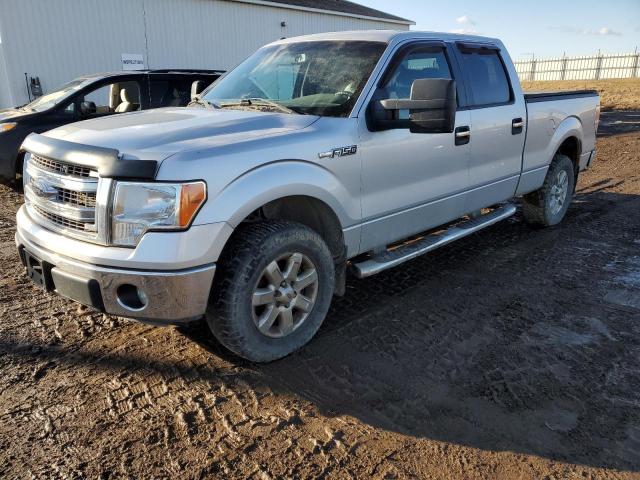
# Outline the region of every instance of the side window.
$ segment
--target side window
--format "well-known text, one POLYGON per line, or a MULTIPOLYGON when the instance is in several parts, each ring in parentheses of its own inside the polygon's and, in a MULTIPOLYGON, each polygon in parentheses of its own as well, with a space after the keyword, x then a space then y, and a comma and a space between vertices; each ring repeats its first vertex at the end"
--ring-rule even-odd
POLYGON ((71 116, 75 115, 76 110, 76 106, 75 101, 72 101, 64 108, 63 112, 65 115, 69 115, 71 116))
POLYGON ((473 105, 477 106, 506 103, 510 101, 512 97, 508 78, 501 60, 498 51, 485 49, 471 50, 461 49, 462 67, 465 71, 469 82, 473 99, 473 105))
POLYGON ((134 81, 127 81, 103 85, 85 94, 79 101, 81 115, 86 116, 106 115, 112 113, 123 113, 138 110, 140 107, 140 91, 138 83, 134 81))
POLYGON ((387 80, 383 88, 385 98, 389 98, 406 99, 410 97, 411 87, 414 80, 429 78, 441 78, 452 79, 450 67, 443 49, 438 47, 417 47, 407 52, 401 60, 397 62, 391 74, 387 76, 387 80))
MULTIPOLYGON (((443 48, 430 46, 417 46, 404 54, 393 66, 391 71, 387 73, 386 80, 379 94, 380 98, 395 99, 410 99, 411 88, 414 81, 420 79, 439 78, 452 79, 450 66, 443 48)), ((405 120, 409 119, 409 110, 399 110, 398 119, 405 120)))
POLYGON ((93 104, 91 108, 95 107, 95 113, 109 113, 110 109, 110 105, 112 105, 111 97, 111 93, 112 85, 104 85, 84 95, 84 98, 80 101, 93 104))
POLYGON ((177 106, 185 106, 190 102, 191 86, 194 79, 184 78, 174 80, 160 79, 152 79, 150 83, 151 92, 150 95, 150 108, 155 108, 177 106))

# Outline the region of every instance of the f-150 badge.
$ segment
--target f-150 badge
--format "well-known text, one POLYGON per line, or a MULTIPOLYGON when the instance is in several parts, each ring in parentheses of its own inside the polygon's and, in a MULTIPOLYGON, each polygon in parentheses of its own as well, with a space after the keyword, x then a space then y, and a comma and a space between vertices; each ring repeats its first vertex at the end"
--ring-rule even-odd
POLYGON ((337 148, 324 152, 320 152, 318 155, 320 159, 329 158, 333 158, 337 156, 343 156, 354 155, 357 151, 357 145, 348 146, 337 148))

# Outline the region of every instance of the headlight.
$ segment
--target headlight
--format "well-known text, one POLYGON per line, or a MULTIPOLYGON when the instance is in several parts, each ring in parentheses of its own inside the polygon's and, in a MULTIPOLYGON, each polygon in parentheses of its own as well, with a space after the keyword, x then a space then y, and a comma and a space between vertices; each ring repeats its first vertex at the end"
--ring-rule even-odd
POLYGON ((17 123, 13 122, 7 122, 5 123, 0 123, 0 133, 8 132, 17 126, 17 123))
POLYGON ((112 215, 112 244, 123 246, 135 246, 143 235, 150 230, 177 230, 189 227, 198 210, 204 203, 206 199, 206 186, 203 181, 187 183, 157 183, 117 182, 115 186, 112 215))

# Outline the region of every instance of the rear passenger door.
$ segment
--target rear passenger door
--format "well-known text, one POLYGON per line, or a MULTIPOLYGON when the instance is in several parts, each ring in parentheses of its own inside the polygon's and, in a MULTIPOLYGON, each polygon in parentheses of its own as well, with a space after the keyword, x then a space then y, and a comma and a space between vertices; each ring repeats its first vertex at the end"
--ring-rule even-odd
POLYGON ((524 143, 524 123, 526 112, 523 97, 516 98, 510 82, 510 78, 499 48, 494 44, 456 43, 456 52, 465 80, 468 103, 467 108, 471 112, 470 159, 469 177, 470 189, 466 198, 466 211, 473 211, 511 198, 515 193, 521 170, 522 154, 524 143))

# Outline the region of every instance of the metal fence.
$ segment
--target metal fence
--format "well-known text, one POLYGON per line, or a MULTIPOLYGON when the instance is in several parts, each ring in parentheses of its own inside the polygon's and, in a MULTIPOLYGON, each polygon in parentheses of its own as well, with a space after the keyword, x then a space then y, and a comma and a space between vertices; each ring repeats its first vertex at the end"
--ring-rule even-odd
POLYGON ((574 57, 564 57, 539 59, 535 58, 515 61, 515 67, 521 81, 560 80, 592 80, 618 78, 640 78, 640 55, 637 50, 633 53, 623 54, 615 54, 574 57))

